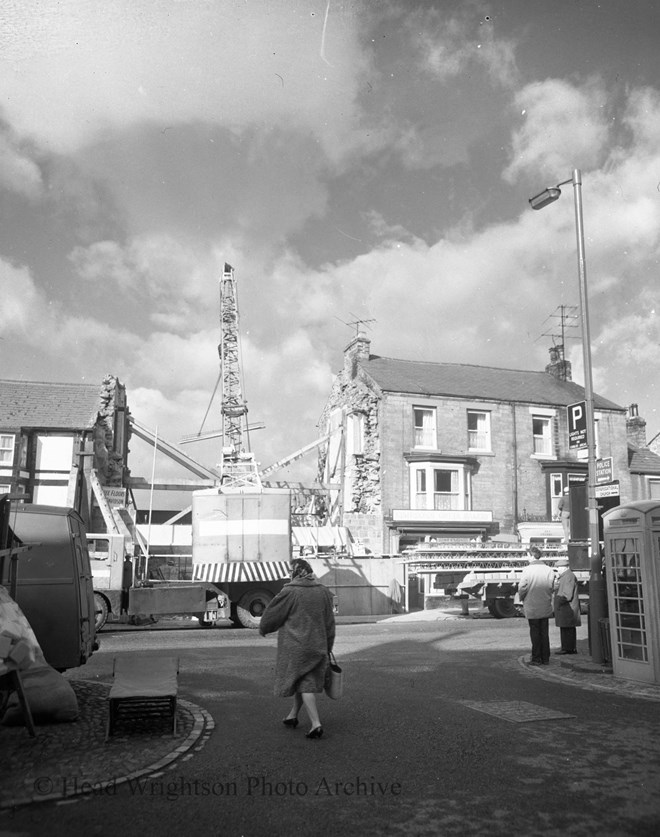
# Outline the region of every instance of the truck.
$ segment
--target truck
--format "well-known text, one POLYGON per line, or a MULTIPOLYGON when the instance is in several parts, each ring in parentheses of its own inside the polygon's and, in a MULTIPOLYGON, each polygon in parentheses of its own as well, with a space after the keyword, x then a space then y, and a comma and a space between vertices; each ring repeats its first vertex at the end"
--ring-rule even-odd
MULTIPOLYGON (((415 576, 429 579, 427 599, 442 595, 447 595, 467 600, 471 598, 479 600, 495 618, 501 619, 522 615, 522 604, 517 595, 520 576, 525 566, 529 564, 528 545, 509 543, 438 543, 432 544, 421 544, 406 553, 403 562, 408 579, 415 576)), ((542 550, 545 563, 552 567, 559 557, 568 557, 578 582, 578 594, 583 605, 588 600, 589 564, 587 543, 569 541, 569 545, 555 544, 546 544, 542 550)))
POLYGON ((142 548, 140 556, 133 555, 134 544, 120 534, 92 533, 88 535, 94 584, 94 595, 97 631, 110 619, 117 621, 164 615, 186 614, 196 617, 202 627, 213 627, 219 620, 230 619, 238 627, 257 628, 264 608, 289 579, 291 554, 291 503, 289 490, 264 488, 236 489, 221 485, 192 492, 192 579, 159 579, 149 572, 148 546, 142 548))
POLYGON ((7 586, 32 628, 46 660, 51 667, 59 671, 82 666, 98 647, 95 622, 95 610, 91 568, 83 519, 72 508, 11 502, 8 518, 8 532, 11 543, 29 548, 17 557, 13 569, 10 561, 0 561, 0 584, 7 586))

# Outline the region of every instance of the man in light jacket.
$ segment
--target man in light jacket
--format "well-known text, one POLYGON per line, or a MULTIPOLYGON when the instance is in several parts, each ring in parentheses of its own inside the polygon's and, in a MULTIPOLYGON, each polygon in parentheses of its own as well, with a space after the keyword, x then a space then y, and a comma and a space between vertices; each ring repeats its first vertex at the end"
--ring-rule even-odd
POLYGON ((581 625, 580 606, 578 592, 578 583, 575 575, 570 568, 568 558, 560 558, 554 563, 558 573, 557 587, 554 599, 554 605, 555 625, 560 628, 561 650, 556 654, 577 654, 577 648, 576 644, 577 636, 576 627, 581 625))
POLYGON ((541 552, 536 546, 530 549, 531 562, 522 572, 518 588, 518 594, 523 604, 524 615, 528 620, 532 647, 530 665, 549 665, 550 652, 549 635, 549 620, 553 612, 552 596, 555 584, 555 572, 543 562, 541 552))

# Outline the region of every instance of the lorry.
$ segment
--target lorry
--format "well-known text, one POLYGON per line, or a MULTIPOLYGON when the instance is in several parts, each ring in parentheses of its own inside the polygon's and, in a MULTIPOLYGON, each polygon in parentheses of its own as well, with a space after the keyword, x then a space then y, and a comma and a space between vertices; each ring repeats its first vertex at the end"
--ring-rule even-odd
MULTIPOLYGON (((447 595, 466 600, 470 598, 479 600, 495 618, 501 619, 522 615, 522 604, 517 595, 519 579, 524 568, 529 562, 529 545, 491 542, 479 543, 446 543, 438 542, 433 544, 421 544, 406 553, 403 561, 407 578, 415 577, 429 579, 425 605, 436 596, 447 595)), ((559 557, 568 557, 578 582, 578 594, 583 604, 588 599, 589 565, 587 544, 579 542, 569 542, 568 546, 560 544, 546 544, 542 550, 544 562, 552 567, 559 557)))
POLYGON ((148 546, 143 544, 140 555, 132 555, 136 545, 121 534, 89 533, 97 631, 110 619, 117 620, 183 614, 195 616, 202 627, 211 627, 222 619, 231 619, 237 627, 257 628, 264 608, 289 579, 291 552, 291 503, 289 490, 264 488, 239 489, 221 485, 192 492, 192 577, 187 579, 158 579, 149 569, 148 546))
POLYGON ((11 502, 8 518, 8 533, 11 544, 29 547, 15 560, 13 569, 10 561, 0 561, 0 584, 7 586, 32 628, 46 660, 51 667, 59 671, 82 666, 98 647, 95 623, 95 610, 91 568, 83 519, 72 508, 11 502))

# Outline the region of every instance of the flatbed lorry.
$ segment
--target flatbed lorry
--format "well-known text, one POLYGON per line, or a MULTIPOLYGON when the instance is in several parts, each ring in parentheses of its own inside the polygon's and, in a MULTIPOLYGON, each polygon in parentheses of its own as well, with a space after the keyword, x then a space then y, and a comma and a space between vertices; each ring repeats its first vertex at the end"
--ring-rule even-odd
POLYGON ((290 575, 291 541, 290 491, 285 489, 263 489, 256 491, 232 491, 221 486, 192 492, 192 578, 160 580, 149 576, 148 559, 133 556, 133 546, 120 534, 89 533, 88 539, 90 543, 97 631, 110 619, 115 621, 180 614, 195 616, 203 627, 212 627, 218 620, 230 619, 239 627, 257 628, 264 608, 288 580, 290 575))
MULTIPOLYGON (((517 594, 520 575, 529 562, 528 546, 510 544, 476 543, 448 545, 439 543, 419 547, 407 553, 402 559, 409 579, 413 574, 429 579, 429 596, 449 595, 459 598, 471 598, 479 600, 495 618, 510 618, 521 614, 522 604, 517 594)), ((567 545, 556 545, 542 550, 544 562, 553 567, 558 558, 567 556, 578 581, 578 593, 583 604, 588 600, 589 570, 587 544, 572 542, 567 545)))

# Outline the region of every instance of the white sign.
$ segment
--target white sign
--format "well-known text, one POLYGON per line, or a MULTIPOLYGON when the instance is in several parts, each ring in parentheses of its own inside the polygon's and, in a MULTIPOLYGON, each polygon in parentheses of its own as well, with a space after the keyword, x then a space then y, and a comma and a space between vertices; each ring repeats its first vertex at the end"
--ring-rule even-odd
POLYGON ((595 486, 595 498, 617 497, 620 493, 620 485, 618 479, 617 481, 606 484, 595 486))
POLYGON ((125 505, 126 499, 126 489, 121 487, 113 487, 103 486, 103 493, 107 501, 108 505, 116 507, 125 505))

